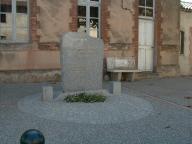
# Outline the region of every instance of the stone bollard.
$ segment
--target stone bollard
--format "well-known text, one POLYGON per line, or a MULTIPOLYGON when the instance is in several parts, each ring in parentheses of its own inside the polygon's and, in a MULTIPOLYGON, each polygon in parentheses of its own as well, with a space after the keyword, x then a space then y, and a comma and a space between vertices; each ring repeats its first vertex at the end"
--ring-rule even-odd
POLYGON ((121 95, 122 91, 121 93, 121 82, 117 81, 113 81, 115 82, 112 82, 112 91, 113 95, 118 95, 116 96, 121 95))
POLYGON ((42 101, 47 102, 54 100, 53 99, 53 87, 49 86, 44 86, 43 89, 42 101))
POLYGON ((33 129, 29 130, 27 130, 27 131, 23 133, 20 139, 20 144, 45 144, 45 139, 43 135, 40 131, 33 129))

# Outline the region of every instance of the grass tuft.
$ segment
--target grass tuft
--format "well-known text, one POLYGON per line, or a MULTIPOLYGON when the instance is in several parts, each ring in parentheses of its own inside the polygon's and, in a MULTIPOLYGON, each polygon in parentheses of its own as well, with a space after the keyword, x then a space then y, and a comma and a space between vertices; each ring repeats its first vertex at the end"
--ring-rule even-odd
POLYGON ((105 102, 106 98, 107 97, 99 94, 93 94, 79 93, 81 94, 71 95, 67 96, 64 100, 68 103, 75 103, 79 102, 88 103, 92 103, 105 102))

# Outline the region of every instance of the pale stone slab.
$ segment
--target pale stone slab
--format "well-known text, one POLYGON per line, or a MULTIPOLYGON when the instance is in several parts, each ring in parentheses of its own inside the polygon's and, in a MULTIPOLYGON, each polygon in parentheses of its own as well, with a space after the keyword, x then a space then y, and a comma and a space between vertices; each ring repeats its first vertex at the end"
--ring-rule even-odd
POLYGON ((112 91, 113 95, 121 95, 122 91, 121 90, 121 82, 117 82, 119 81, 115 82, 112 82, 112 88, 113 90, 112 91))
POLYGON ((49 101, 53 101, 53 87, 49 86, 44 86, 43 89, 42 101, 48 102, 49 101))
POLYGON ((76 33, 71 32, 63 34, 61 44, 61 60, 62 74, 62 78, 64 93, 69 92, 84 91, 97 90, 102 90, 103 68, 104 46, 103 41, 100 39, 96 39, 91 37, 86 34, 82 33, 76 33))

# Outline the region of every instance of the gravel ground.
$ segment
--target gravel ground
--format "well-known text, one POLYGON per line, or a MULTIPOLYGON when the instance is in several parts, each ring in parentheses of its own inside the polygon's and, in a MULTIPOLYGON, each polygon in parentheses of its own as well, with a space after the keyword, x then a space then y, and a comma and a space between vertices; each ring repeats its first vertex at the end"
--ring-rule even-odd
POLYGON ((67 122, 91 124, 111 124, 120 123, 137 120, 147 116, 152 113, 153 109, 151 104, 147 101, 141 98, 139 98, 132 96, 127 95, 115 96, 108 96, 106 101, 103 103, 92 103, 88 104, 84 103, 74 103, 70 104, 63 101, 47 102, 42 102, 41 99, 41 94, 38 94, 34 95, 28 96, 22 99, 18 102, 18 107, 20 111, 25 112, 38 117, 57 121, 62 122, 67 122))
MULTIPOLYGON (((31 96, 41 92, 42 86, 48 84, 12 84, 0 85, 0 144, 19 144, 19 139, 21 135, 25 130, 33 128, 38 129, 44 133, 46 140, 46 144, 192 144, 192 109, 185 106, 192 106, 192 99, 188 98, 192 96, 192 78, 187 77, 185 78, 164 79, 158 80, 148 80, 129 83, 123 83, 123 94, 129 95, 149 104, 153 108, 151 113, 137 119, 120 121, 119 123, 115 122, 104 123, 97 121, 93 124, 89 120, 79 123, 73 120, 69 121, 59 121, 55 119, 49 119, 38 114, 27 111, 22 111, 22 109, 17 107, 19 103, 27 98, 31 98, 31 96)), ((55 91, 59 91, 61 88, 59 84, 53 84, 55 91)), ((118 107, 115 103, 113 103, 114 107, 112 108, 118 107)), ((126 103, 131 103, 128 101, 123 101, 126 103)), ((32 109, 36 105, 31 105, 32 109)), ((105 86, 109 85, 105 82, 105 86)), ((117 114, 117 119, 120 117, 117 114)))

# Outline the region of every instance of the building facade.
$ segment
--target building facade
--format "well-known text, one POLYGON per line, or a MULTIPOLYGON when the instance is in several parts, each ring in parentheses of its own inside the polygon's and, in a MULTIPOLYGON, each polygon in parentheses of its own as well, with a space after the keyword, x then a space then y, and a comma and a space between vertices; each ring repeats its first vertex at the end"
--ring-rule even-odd
POLYGON ((179 74, 179 59, 180 37, 180 0, 0 0, 0 59, 0 82, 25 81, 30 81, 34 82, 43 81, 54 81, 60 79, 60 53, 59 44, 62 33, 67 32, 84 32, 93 37, 103 39, 105 46, 105 57, 132 57, 135 61, 135 68, 138 69, 144 73, 146 72, 157 73, 159 77, 171 76, 175 76, 179 74))
POLYGON ((180 35, 181 41, 180 54, 179 58, 180 70, 181 75, 192 75, 192 3, 182 2, 181 5, 182 5, 180 17, 181 20, 180 25, 180 30, 181 37, 180 35))

